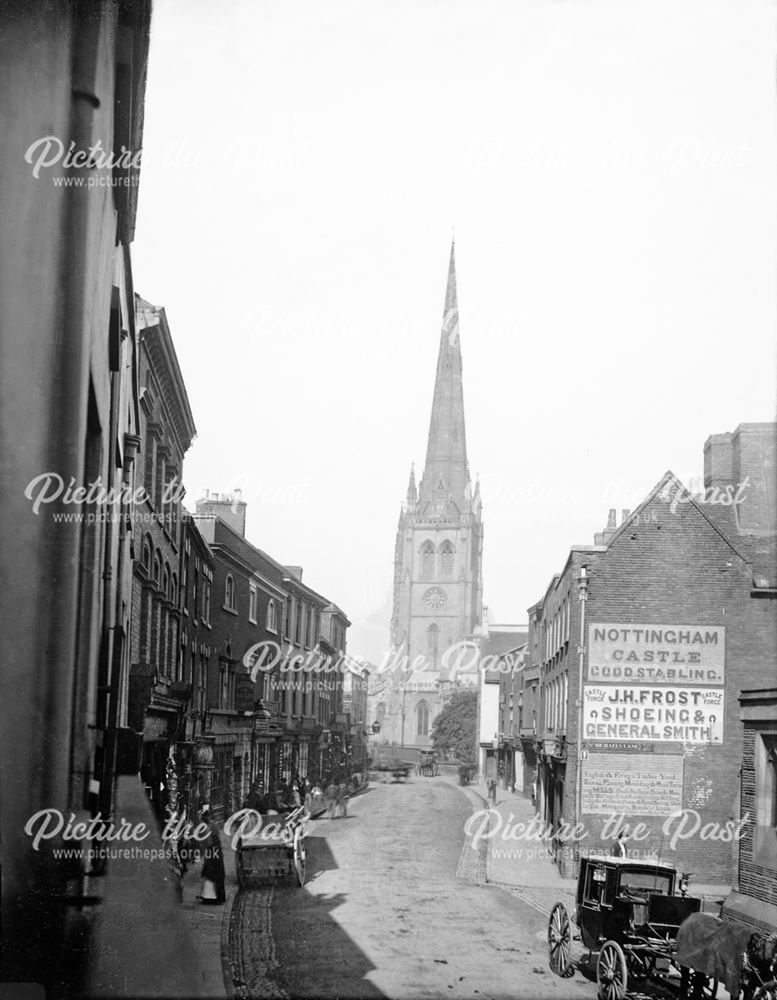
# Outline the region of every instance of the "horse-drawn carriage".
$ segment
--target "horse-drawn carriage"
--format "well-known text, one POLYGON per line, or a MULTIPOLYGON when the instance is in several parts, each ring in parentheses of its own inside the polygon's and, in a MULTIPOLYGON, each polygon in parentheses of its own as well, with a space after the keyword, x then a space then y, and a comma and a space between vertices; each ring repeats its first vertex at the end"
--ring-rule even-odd
MULTIPOLYGON (((678 881, 676 869, 668 865, 622 858, 590 856, 581 860, 576 897, 575 921, 580 932, 577 936, 591 953, 597 953, 596 974, 599 1000, 625 1000, 630 980, 639 983, 651 978, 667 985, 674 978, 682 998, 715 1000, 719 979, 730 985, 736 982, 744 992, 744 1000, 777 1000, 772 984, 777 947, 770 948, 767 940, 749 930, 735 939, 746 943, 737 951, 709 941, 706 953, 700 946, 700 935, 687 929, 717 927, 724 922, 709 914, 701 913, 701 898, 686 896, 689 875, 683 873, 678 881), (717 963, 704 964, 701 957, 715 951, 717 963), (730 969, 731 963, 739 963, 735 971, 730 969), (763 993, 764 984, 773 991, 763 993), (748 949, 751 959, 743 960, 748 949), (761 947, 756 939, 767 942, 761 947)), ((553 906, 548 925, 549 964, 553 972, 562 977, 574 974, 572 921, 563 902, 553 906)))
POLYGON ((417 766, 417 774, 423 776, 439 776, 439 767, 436 752, 427 750, 421 750, 419 754, 419 758, 417 766))
POLYGON ((305 883, 306 859, 304 840, 305 834, 304 822, 307 817, 304 806, 300 806, 286 813, 261 815, 261 821, 257 812, 254 821, 246 821, 246 835, 238 838, 236 846, 236 871, 239 888, 243 889, 255 884, 293 876, 300 887, 305 883))
POLYGON ((386 774, 390 774, 394 780, 406 779, 411 771, 415 766, 415 762, 403 761, 395 757, 391 757, 380 754, 378 758, 373 764, 372 770, 386 774))

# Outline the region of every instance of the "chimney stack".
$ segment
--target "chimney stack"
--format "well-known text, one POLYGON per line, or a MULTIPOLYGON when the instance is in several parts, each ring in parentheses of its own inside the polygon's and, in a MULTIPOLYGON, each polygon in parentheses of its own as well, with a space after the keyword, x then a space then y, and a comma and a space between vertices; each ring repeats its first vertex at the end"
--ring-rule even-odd
POLYGON ((706 441, 704 447, 704 484, 707 502, 711 504, 725 495, 727 490, 736 501, 736 515, 740 533, 763 536, 777 533, 777 423, 741 423, 733 433, 712 434, 706 441))
POLYGON ((716 487, 723 488, 731 484, 733 475, 733 433, 728 432, 710 435, 704 446, 704 490, 716 487))
POLYGON ((246 504, 242 499, 242 491, 237 489, 233 495, 227 494, 211 493, 207 489, 204 498, 196 502, 196 514, 203 516, 218 516, 228 524, 243 537, 245 537, 246 504))
POLYGON ((610 540, 617 530, 617 512, 614 508, 609 510, 607 524, 604 530, 601 534, 601 542, 597 542, 596 544, 608 544, 610 540))

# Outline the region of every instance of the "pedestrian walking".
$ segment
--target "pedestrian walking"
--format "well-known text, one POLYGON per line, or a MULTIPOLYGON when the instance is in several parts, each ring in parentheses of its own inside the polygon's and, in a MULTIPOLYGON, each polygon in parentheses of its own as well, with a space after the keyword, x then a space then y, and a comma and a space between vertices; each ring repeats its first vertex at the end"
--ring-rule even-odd
POLYGON ((487 785, 488 791, 488 799, 490 806, 495 807, 496 803, 496 794, 497 784, 496 780, 493 776, 488 779, 487 785))
POLYGON ((342 782, 337 786, 336 799, 338 813, 341 813, 347 819, 347 788, 345 782, 342 782))
POLYGON ((337 801, 337 788, 332 781, 326 788, 325 795, 326 809, 327 815, 330 820, 336 818, 335 812, 337 801))
POLYGON ((215 905, 222 904, 226 901, 225 883, 225 870, 220 836, 209 806, 204 806, 201 817, 202 821, 208 828, 207 836, 201 842, 202 846, 203 864, 201 875, 201 886, 200 899, 203 904, 215 905))
POLYGON ((263 784, 260 779, 256 779, 253 783, 247 797, 244 802, 243 808, 252 809, 260 813, 266 813, 269 807, 264 793, 263 784))

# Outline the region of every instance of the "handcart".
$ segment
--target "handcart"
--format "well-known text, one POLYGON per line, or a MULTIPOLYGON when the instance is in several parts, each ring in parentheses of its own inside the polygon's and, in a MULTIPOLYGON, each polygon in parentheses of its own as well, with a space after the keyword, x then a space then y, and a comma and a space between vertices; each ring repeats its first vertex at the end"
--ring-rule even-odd
POLYGON ((238 838, 236 850, 236 871, 238 884, 241 889, 287 877, 293 877, 300 887, 304 884, 306 871, 305 836, 305 822, 307 815, 304 806, 300 806, 287 813, 261 815, 261 824, 257 823, 257 829, 249 836, 238 838))

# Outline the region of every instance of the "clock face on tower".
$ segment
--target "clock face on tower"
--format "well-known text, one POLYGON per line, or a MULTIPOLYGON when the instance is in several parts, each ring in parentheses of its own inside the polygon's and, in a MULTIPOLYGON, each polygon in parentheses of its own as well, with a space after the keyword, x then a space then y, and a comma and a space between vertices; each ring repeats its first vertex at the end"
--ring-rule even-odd
POLYGON ((423 596, 425 603, 432 608, 441 608, 446 602, 447 598, 447 594, 442 588, 435 586, 426 590, 423 596))

